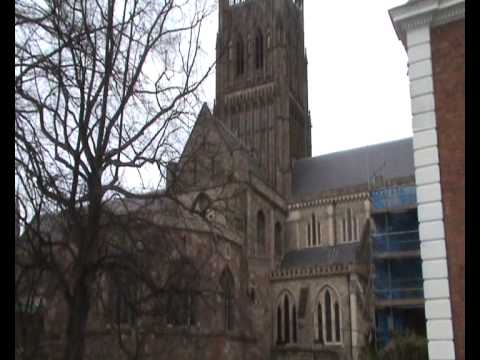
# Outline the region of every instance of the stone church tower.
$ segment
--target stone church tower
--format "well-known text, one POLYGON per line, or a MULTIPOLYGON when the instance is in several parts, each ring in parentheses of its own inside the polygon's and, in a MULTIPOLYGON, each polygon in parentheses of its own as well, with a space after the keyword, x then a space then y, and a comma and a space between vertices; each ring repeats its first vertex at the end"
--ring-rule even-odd
POLYGON ((291 188, 291 176, 292 160, 311 156, 311 125, 308 107, 307 60, 304 45, 303 2, 299 0, 257 0, 253 1, 231 0, 221 0, 219 6, 219 30, 217 38, 216 99, 214 115, 224 123, 251 150, 252 156, 258 160, 267 182, 279 193, 288 198, 291 188))

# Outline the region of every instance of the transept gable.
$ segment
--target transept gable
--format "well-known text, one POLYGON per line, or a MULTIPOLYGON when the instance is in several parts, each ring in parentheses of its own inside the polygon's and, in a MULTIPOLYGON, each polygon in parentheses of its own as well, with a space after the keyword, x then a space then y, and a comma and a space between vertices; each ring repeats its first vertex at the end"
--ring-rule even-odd
MULTIPOLYGON (((208 104, 204 104, 199 114, 187 141, 177 167, 177 176, 185 179, 189 177, 191 181, 183 181, 180 191, 196 185, 208 186, 209 185, 201 181, 206 176, 216 175, 217 180, 223 177, 224 182, 250 182, 252 173, 257 180, 264 183, 264 174, 258 160, 250 147, 242 142, 237 136, 211 113, 207 105, 208 104), (197 176, 192 172, 198 172, 197 176)), ((266 183, 265 186, 269 187, 266 183)))

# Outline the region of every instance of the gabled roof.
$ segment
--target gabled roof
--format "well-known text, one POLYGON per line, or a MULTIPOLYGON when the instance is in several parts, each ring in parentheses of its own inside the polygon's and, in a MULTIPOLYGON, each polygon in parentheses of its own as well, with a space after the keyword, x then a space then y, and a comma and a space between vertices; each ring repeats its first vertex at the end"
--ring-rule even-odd
POLYGON ((237 136, 221 121, 212 114, 206 103, 204 103, 184 148, 180 162, 182 164, 182 159, 189 150, 194 139, 200 133, 208 128, 207 132, 211 129, 217 132, 222 143, 231 151, 240 150, 241 156, 247 159, 249 166, 257 175, 261 177, 262 173, 260 165, 257 159, 252 156, 251 149, 237 136))
POLYGON ((386 180, 409 177, 414 175, 413 147, 412 137, 400 140, 363 147, 300 160, 296 161, 293 168, 292 191, 294 196, 317 193, 332 190, 366 184, 372 181, 374 176, 381 176, 386 180))
POLYGON ((231 150, 237 149, 242 151, 243 156, 248 160, 250 167, 255 173, 257 176, 261 177, 265 176, 261 169, 261 166, 258 160, 252 156, 252 152, 244 142, 237 136, 223 123, 216 118, 214 118, 214 122, 222 138, 231 150))
MULTIPOLYGON (((212 114, 206 103, 204 103, 200 112, 194 127, 203 125, 203 121, 209 121, 213 126, 219 133, 227 146, 228 146, 230 150, 240 149, 244 150, 249 155, 249 150, 247 145, 242 142, 240 138, 235 135, 227 126, 213 115, 212 114)), ((190 136, 194 136, 194 130, 192 130, 190 136)))
POLYGON ((240 138, 235 135, 231 130, 227 128, 227 126, 216 118, 215 117, 213 118, 214 124, 221 135, 223 140, 224 140, 227 145, 231 150, 236 149, 240 149, 244 150, 248 155, 249 151, 249 150, 246 144, 243 143, 240 138))

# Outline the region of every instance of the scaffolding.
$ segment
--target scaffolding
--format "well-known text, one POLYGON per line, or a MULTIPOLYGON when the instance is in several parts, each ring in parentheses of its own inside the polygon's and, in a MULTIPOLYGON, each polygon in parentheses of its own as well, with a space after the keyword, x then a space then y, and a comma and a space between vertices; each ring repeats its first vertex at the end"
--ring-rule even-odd
POLYGON ((372 210, 372 218, 375 229, 371 236, 375 272, 374 281, 376 337, 377 348, 383 348, 390 340, 395 333, 414 332, 421 335, 425 334, 425 324, 423 284, 418 227, 415 186, 398 186, 389 188, 377 189, 370 191, 372 210))

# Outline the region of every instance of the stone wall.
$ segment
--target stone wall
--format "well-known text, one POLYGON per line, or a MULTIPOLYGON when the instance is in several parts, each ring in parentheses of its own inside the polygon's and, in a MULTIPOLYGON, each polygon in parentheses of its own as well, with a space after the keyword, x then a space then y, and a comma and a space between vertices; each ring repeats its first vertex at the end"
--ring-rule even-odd
MULTIPOLYGON (((311 199, 311 205, 307 200, 304 205, 296 204, 290 204, 290 210, 287 222, 288 246, 290 250, 305 248, 311 246, 332 246, 344 243, 360 241, 361 234, 366 220, 369 215, 369 208, 364 196, 350 197, 350 199, 344 200, 332 198, 324 199, 320 196, 311 199), (316 244, 309 245, 308 240, 308 228, 312 226, 313 218, 313 214, 315 216, 316 226, 316 234, 317 240, 316 244), (350 211, 351 222, 347 221, 347 211, 350 211), (345 232, 345 229, 352 234, 350 238, 345 232), (319 225, 320 227, 320 239, 318 236, 319 225)), ((312 227, 310 236, 313 237, 313 230, 312 227)))

